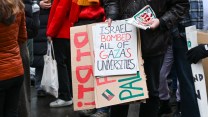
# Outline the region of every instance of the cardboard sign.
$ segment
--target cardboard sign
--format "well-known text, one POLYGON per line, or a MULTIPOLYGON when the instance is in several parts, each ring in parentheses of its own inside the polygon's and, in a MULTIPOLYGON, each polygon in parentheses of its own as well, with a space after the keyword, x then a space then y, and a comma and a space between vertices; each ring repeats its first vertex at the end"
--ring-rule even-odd
POLYGON ((75 27, 71 27, 71 50, 72 56, 71 60, 72 64, 72 72, 73 92, 74 110, 82 110, 96 108, 124 103, 134 101, 142 100, 148 98, 148 93, 146 85, 146 77, 144 73, 143 65, 143 61, 141 57, 141 52, 140 45, 134 49, 138 50, 138 54, 139 56, 137 61, 139 61, 137 67, 138 65, 139 71, 134 75, 125 75, 109 77, 99 78, 95 78, 93 73, 94 61, 93 42, 93 38, 92 27, 97 24, 90 24, 92 25, 87 25, 75 27))
POLYGON ((79 26, 71 28, 71 34, 70 32, 71 40, 70 38, 71 44, 71 62, 72 76, 73 92, 73 96, 74 110, 79 110, 90 109, 95 108, 94 87, 94 83, 93 68, 91 58, 91 53, 88 36, 87 27, 88 26, 79 26))
MULTIPOLYGON (((203 66, 200 60, 197 64, 191 64, 193 76, 195 83, 194 81, 196 91, 198 104, 201 117, 207 117, 208 113, 208 109, 207 94, 205 81, 205 77, 204 73, 206 73, 208 72, 204 72, 203 67, 204 66, 207 66, 204 64, 203 66)), ((208 40, 208 34, 205 34, 207 36, 200 36, 205 33, 202 33, 197 31, 195 26, 191 26, 186 28, 186 33, 188 49, 190 49, 198 45, 198 41, 201 40, 205 40, 206 37, 208 40)), ((205 44, 208 44, 208 41, 206 41, 207 43, 205 44)), ((206 78, 208 78, 207 76, 206 78)))
POLYGON ((148 98, 148 93, 146 85, 146 77, 144 71, 143 65, 143 61, 141 57, 140 43, 138 43, 138 62, 139 70, 136 75, 116 76, 112 77, 96 78, 95 83, 95 90, 96 98, 95 96, 96 104, 96 108, 100 108, 103 107, 108 106, 125 103, 128 102, 140 100, 144 100, 144 99, 148 98))
POLYGON ((122 20, 123 21, 118 21, 114 22, 109 28, 107 24, 98 24, 92 27, 93 37, 93 41, 95 60, 95 66, 94 68, 95 76, 106 76, 119 75, 132 74, 136 74, 137 72, 138 61, 137 56, 137 45, 137 38, 136 27, 126 23, 126 21, 122 20))

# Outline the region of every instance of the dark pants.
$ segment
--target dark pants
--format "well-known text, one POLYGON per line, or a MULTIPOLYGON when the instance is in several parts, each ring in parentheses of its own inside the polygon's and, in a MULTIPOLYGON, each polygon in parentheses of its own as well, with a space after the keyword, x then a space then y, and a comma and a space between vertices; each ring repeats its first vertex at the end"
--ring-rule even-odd
MULTIPOLYGON (((19 117, 30 117, 30 109, 31 103, 30 86, 31 82, 30 84, 30 62, 31 62, 29 58, 30 58, 28 51, 27 45, 28 43, 26 42, 24 43, 19 45, 20 49, 20 52, 22 60, 24 71, 24 79, 22 87, 20 93, 20 98, 19 107, 18 111, 19 117)), ((29 40, 28 41, 29 43, 29 40)))
POLYGON ((127 117, 128 116, 128 112, 129 106, 128 104, 123 104, 125 105, 117 105, 111 106, 110 117, 127 117))
POLYGON ((36 67, 35 72, 35 87, 37 91, 42 90, 42 88, 40 87, 43 73, 43 67, 36 67))
POLYGON ((196 99, 194 82, 193 78, 190 64, 187 61, 186 57, 187 47, 187 43, 185 38, 177 38, 173 40, 173 45, 175 65, 176 66, 177 74, 179 82, 180 91, 181 99, 181 109, 182 117, 200 117, 198 106, 197 99, 196 99))
POLYGON ((159 75, 162 64, 163 63, 164 55, 160 55, 160 56, 151 57, 147 58, 143 58, 144 60, 144 68, 147 80, 147 86, 149 93, 149 99, 146 100, 146 103, 142 103, 140 108, 140 112, 139 117, 157 117, 158 113, 159 105, 159 90, 158 92, 159 86, 159 75))
POLYGON ((71 70, 71 62, 70 45, 70 40, 57 38, 54 38, 53 41, 54 50, 55 54, 55 58, 57 62, 58 73, 59 87, 59 97, 57 98, 67 101, 71 100, 72 94, 71 95, 72 91, 71 70))
POLYGON ((18 117, 18 111, 19 97, 20 91, 23 81, 23 76, 18 76, 20 77, 16 77, 8 80, 0 81, 0 117, 18 117))

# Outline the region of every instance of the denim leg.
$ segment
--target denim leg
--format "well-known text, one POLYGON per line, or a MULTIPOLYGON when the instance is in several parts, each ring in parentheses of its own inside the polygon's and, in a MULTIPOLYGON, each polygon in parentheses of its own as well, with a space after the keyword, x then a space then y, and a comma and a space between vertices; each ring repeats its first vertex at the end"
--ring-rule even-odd
POLYGON ((37 91, 39 90, 43 90, 42 89, 40 86, 42 78, 43 72, 43 67, 36 67, 35 72, 35 87, 37 91))
POLYGON ((174 58, 177 72, 179 83, 181 99, 181 109, 182 117, 200 117, 198 105, 197 100, 195 93, 195 89, 194 82, 191 69, 191 65, 187 62, 186 55, 187 49, 188 51, 186 40, 185 38, 177 38, 173 40, 174 52, 174 58))
POLYGON ((162 67, 160 71, 160 79, 159 92, 159 96, 160 100, 168 100, 170 99, 169 90, 168 84, 167 82, 167 78, 171 70, 174 59, 173 61, 173 53, 172 46, 169 46, 166 53, 164 57, 164 59, 162 67))

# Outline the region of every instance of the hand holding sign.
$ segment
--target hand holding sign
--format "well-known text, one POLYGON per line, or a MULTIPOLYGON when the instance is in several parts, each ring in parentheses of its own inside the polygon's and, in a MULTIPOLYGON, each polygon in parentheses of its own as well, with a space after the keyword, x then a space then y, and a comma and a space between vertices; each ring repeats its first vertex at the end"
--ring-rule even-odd
POLYGON ((150 19, 149 21, 145 22, 142 23, 145 25, 150 26, 150 29, 156 29, 160 24, 160 22, 158 18, 153 18, 155 19, 150 19))
POLYGON ((110 27, 112 22, 112 20, 113 19, 109 18, 104 22, 108 22, 108 27, 110 27))
POLYGON ((148 5, 147 5, 134 15, 133 17, 128 19, 128 23, 133 25, 144 30, 149 29, 149 28, 154 29, 158 27, 159 25, 159 20, 157 19, 155 14, 152 8, 148 5))

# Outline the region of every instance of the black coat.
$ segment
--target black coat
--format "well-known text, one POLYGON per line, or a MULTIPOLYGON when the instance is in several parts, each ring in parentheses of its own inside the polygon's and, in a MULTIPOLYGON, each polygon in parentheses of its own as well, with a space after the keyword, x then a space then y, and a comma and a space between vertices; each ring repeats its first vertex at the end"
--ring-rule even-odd
POLYGON ((33 16, 32 9, 32 0, 24 0, 25 8, 26 23, 27 31, 28 39, 34 38, 37 34, 38 33, 38 29, 39 23, 37 22, 40 22, 36 20, 39 20, 33 16))
POLYGON ((37 37, 34 38, 34 44, 33 42, 34 52, 34 60, 32 65, 30 66, 35 67, 43 67, 44 65, 44 61, 43 56, 46 54, 47 50, 47 39, 46 32, 48 19, 50 11, 50 9, 44 9, 40 8, 40 13, 39 17, 40 21, 40 26, 38 30, 38 34, 37 37))
POLYGON ((148 4, 149 5, 151 6, 155 13, 157 18, 160 20, 160 26, 154 30, 140 30, 141 34, 141 38, 142 54, 146 57, 159 55, 164 54, 166 51, 167 47, 171 41, 170 29, 178 22, 183 19, 188 12, 189 8, 189 4, 188 0, 134 0, 103 0, 104 7, 106 12, 107 18, 116 19, 124 19, 132 17, 135 14, 141 9, 148 4))

